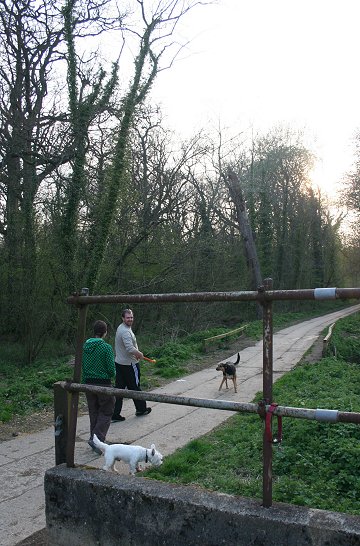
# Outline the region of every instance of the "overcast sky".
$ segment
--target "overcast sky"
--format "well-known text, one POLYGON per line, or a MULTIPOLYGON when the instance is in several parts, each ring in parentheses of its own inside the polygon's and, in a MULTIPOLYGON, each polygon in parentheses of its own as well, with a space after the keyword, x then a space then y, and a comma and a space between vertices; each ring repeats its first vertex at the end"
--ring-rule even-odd
POLYGON ((320 159, 315 177, 318 184, 334 184, 351 165, 353 145, 351 140, 356 129, 360 128, 360 73, 359 68, 360 46, 360 0, 219 0, 216 4, 197 8, 187 16, 185 23, 179 30, 179 39, 191 38, 191 43, 171 69, 160 74, 155 83, 152 94, 162 105, 169 125, 186 136, 201 127, 221 125, 236 130, 251 126, 257 131, 262 131, 280 123, 306 129, 320 159))

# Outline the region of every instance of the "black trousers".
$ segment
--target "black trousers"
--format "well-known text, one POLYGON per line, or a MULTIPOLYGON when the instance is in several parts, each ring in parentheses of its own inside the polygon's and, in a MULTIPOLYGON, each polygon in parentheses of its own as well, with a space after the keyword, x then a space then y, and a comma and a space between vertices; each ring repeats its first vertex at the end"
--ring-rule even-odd
MULTIPOLYGON (((116 371, 115 387, 121 389, 127 388, 128 390, 141 391, 140 384, 140 367, 139 363, 133 363, 130 365, 123 365, 115 363, 116 371)), ((121 412, 122 408, 123 400, 122 398, 116 398, 116 401, 113 416, 119 416, 121 412)), ((142 400, 137 400, 133 399, 134 404, 137 411, 141 412, 145 411, 146 407, 146 401, 142 400)))

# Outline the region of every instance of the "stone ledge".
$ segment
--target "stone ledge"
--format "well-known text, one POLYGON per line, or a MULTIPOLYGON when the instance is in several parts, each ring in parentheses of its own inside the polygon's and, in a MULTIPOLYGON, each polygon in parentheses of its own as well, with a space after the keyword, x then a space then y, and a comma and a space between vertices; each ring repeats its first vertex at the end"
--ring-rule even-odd
POLYGON ((47 471, 45 476, 46 518, 49 546, 96 546, 114 546, 120 544, 124 546, 185 546, 189 545, 214 546, 226 545, 247 546, 360 546, 360 518, 340 513, 312 509, 279 503, 268 509, 262 508, 260 501, 213 492, 190 486, 178 486, 144 478, 118 475, 93 468, 68 468, 63 464, 47 471))

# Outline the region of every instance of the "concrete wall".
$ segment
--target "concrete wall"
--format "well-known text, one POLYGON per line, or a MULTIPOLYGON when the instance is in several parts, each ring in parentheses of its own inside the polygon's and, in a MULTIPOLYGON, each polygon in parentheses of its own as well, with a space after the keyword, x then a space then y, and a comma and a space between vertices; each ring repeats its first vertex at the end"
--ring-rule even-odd
POLYGON ((360 545, 360 517, 348 516, 338 513, 311 509, 278 503, 269 509, 262 508, 259 501, 210 492, 191 486, 176 486, 144 478, 118 475, 93 468, 68 468, 63 464, 47 471, 45 477, 46 519, 50 546, 129 546, 185 546, 189 545, 206 546, 234 545, 239 546, 351 546, 360 545))

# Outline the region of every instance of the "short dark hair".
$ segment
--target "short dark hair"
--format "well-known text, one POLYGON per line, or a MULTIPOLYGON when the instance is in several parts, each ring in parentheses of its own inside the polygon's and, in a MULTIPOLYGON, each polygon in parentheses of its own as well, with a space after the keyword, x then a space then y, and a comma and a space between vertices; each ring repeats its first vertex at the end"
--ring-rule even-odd
POLYGON ((96 336, 101 336, 106 333, 107 333, 107 325, 104 321, 100 320, 97 320, 94 324, 93 329, 95 337, 96 336))
POLYGON ((122 318, 126 317, 125 316, 125 314, 130 313, 134 314, 133 313, 133 312, 131 308, 127 308, 123 309, 123 310, 121 314, 122 318))

